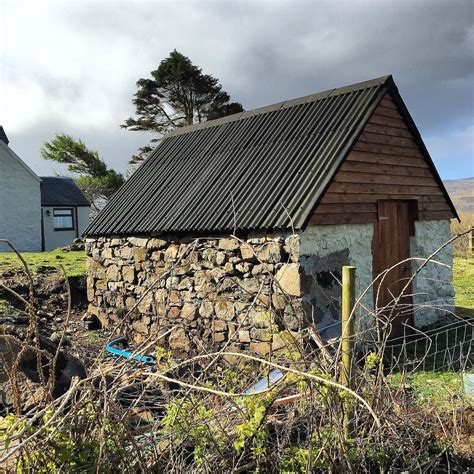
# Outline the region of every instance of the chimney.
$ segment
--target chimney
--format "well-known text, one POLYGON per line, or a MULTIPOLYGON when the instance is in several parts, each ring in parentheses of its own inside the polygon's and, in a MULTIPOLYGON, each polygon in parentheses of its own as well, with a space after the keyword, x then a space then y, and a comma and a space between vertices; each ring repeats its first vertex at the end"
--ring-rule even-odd
POLYGON ((0 125, 0 140, 4 142, 7 146, 9 142, 9 141, 7 136, 3 128, 4 127, 0 125))

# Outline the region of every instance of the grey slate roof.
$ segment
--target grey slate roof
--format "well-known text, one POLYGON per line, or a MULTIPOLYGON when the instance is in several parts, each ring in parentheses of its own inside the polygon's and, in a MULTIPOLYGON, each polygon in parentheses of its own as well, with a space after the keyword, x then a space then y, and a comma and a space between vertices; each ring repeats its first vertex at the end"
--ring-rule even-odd
POLYGON ((372 112, 389 89, 398 95, 396 87, 390 75, 345 87, 335 89, 179 129, 166 136, 150 156, 113 197, 84 232, 87 236, 120 234, 125 235, 145 233, 231 231, 235 229, 303 228, 330 183, 332 178, 355 142, 372 112))
POLYGON ((3 126, 0 125, 0 140, 1 140, 8 145, 9 141, 9 140, 4 130, 3 126))
POLYGON ((90 206, 89 202, 79 188, 71 178, 63 177, 41 177, 41 206, 90 206))

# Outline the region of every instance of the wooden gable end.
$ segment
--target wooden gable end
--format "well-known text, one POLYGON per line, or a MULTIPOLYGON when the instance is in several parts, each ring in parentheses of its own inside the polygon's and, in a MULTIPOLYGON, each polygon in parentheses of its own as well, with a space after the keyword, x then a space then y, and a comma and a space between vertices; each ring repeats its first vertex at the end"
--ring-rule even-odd
POLYGON ((450 219, 455 217, 445 196, 435 177, 430 164, 425 158, 388 92, 373 113, 358 140, 330 184, 326 192, 309 221, 309 225, 360 223, 368 223, 377 222, 378 214, 377 201, 382 200, 418 200, 418 220, 450 219))

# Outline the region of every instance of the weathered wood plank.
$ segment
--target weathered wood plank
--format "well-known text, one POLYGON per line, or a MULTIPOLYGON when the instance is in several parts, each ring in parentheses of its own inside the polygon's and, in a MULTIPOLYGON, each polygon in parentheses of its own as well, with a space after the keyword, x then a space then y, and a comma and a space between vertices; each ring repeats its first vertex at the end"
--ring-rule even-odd
POLYGON ((439 187, 423 186, 407 186, 399 184, 369 184, 349 183, 333 182, 331 185, 331 192, 374 194, 390 194, 413 195, 444 195, 439 187))
POLYGON ((403 129, 407 129, 407 128, 403 120, 401 119, 396 118, 378 114, 376 109, 374 113, 371 117, 369 121, 369 123, 384 125, 403 129))
POLYGON ((384 135, 379 133, 374 133, 364 130, 359 139, 359 141, 370 143, 387 145, 401 147, 413 148, 419 150, 413 138, 408 138, 388 135, 384 135))
POLYGON ((433 177, 420 177, 418 176, 414 177, 405 175, 401 176, 400 175, 378 174, 359 172, 346 171, 340 170, 335 177, 334 182, 347 183, 374 184, 395 184, 411 186, 424 186, 439 187, 433 177))
POLYGON ((365 203, 361 203, 321 203, 316 209, 315 213, 320 214, 339 214, 362 213, 377 213, 377 206, 376 202, 371 202, 365 203))
POLYGON ((353 148, 354 151, 371 152, 371 153, 392 155, 410 157, 423 158, 422 153, 416 148, 401 147, 399 146, 381 144, 369 143, 362 141, 358 141, 353 148))
POLYGON ((391 155, 364 151, 352 151, 348 156, 347 161, 353 161, 373 163, 388 164, 399 165, 409 167, 416 167, 430 169, 423 157, 401 156, 390 154, 391 155))
POLYGON ((386 94, 381 101, 380 104, 381 105, 388 108, 394 109, 396 110, 397 108, 388 94, 386 94))
POLYGON ((355 213, 353 214, 313 214, 310 219, 309 225, 324 225, 347 224, 353 224, 370 223, 377 222, 377 213, 361 213, 359 214, 355 213))
POLYGON ((417 200, 419 203, 424 202, 435 202, 433 203, 445 202, 444 196, 440 195, 426 196, 415 194, 369 194, 332 192, 330 188, 321 201, 321 203, 355 203, 359 202, 366 203, 375 202, 379 200, 417 200))
POLYGON ((437 220, 450 219, 455 218, 455 217, 452 211, 420 211, 419 214, 419 220, 437 220))
POLYGON ((363 132, 368 132, 391 136, 402 137, 412 139, 412 135, 407 129, 403 128, 395 127, 381 124, 373 123, 370 120, 365 127, 363 132))
POLYGON ((420 212, 421 211, 449 211, 451 210, 448 204, 444 199, 443 201, 439 202, 419 202, 418 207, 420 212))
POLYGON ((413 176, 432 177, 432 172, 427 168, 408 167, 397 164, 386 164, 354 161, 346 160, 341 167, 341 171, 349 171, 365 173, 382 174, 387 174, 399 176, 413 176))
POLYGON ((395 110, 392 108, 381 105, 379 105, 376 110, 377 110, 377 114, 382 115, 388 116, 390 117, 402 119, 401 115, 399 114, 397 110, 395 110))

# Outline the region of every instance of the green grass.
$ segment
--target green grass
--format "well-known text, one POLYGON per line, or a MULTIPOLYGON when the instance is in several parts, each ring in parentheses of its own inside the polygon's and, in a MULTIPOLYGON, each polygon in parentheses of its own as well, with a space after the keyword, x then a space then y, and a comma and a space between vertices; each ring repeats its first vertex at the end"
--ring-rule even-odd
MULTIPOLYGON (((58 270, 63 266, 68 276, 77 276, 85 274, 85 268, 86 256, 84 251, 73 251, 69 252, 58 249, 56 250, 48 252, 23 252, 22 255, 26 261, 30 269, 35 271, 40 267, 52 267, 58 270)), ((13 252, 0 252, 0 272, 15 268, 21 268, 22 264, 18 257, 13 252)))
POLYGON ((397 387, 403 382, 406 388, 412 391, 418 404, 429 404, 441 408, 448 408, 455 401, 464 398, 462 375, 463 374, 449 371, 443 372, 418 372, 406 375, 402 379, 402 374, 398 373, 389 376, 390 383, 393 387, 397 387))
MULTIPOLYGON (((389 381, 393 386, 397 386, 402 382, 412 391, 417 403, 433 405, 442 409, 447 409, 460 398, 472 400, 472 398, 465 395, 463 390, 462 373, 444 368, 440 371, 430 371, 444 365, 443 347, 453 348, 457 343, 461 346, 451 350, 450 356, 455 359, 459 354, 461 347, 467 350, 473 335, 472 327, 467 326, 465 332, 461 329, 449 331, 440 335, 437 341, 433 336, 433 344, 429 350, 426 346, 426 362, 424 366, 427 371, 422 371, 423 367, 419 367, 417 371, 408 374, 402 379, 402 373, 395 373, 389 376, 389 381)), ((474 258, 455 257, 453 267, 453 283, 455 290, 456 313, 460 316, 474 317, 474 258)), ((423 342, 417 344, 409 343, 406 347, 406 356, 410 359, 419 360, 423 354, 423 342)))
POLYGON ((458 314, 461 316, 469 316, 474 317, 474 258, 465 258, 457 257, 454 259, 453 270, 453 282, 455 289, 455 299, 456 307, 458 307, 458 314))
POLYGON ((95 342, 99 342, 103 340, 103 336, 97 331, 86 331, 84 334, 90 341, 95 342))

